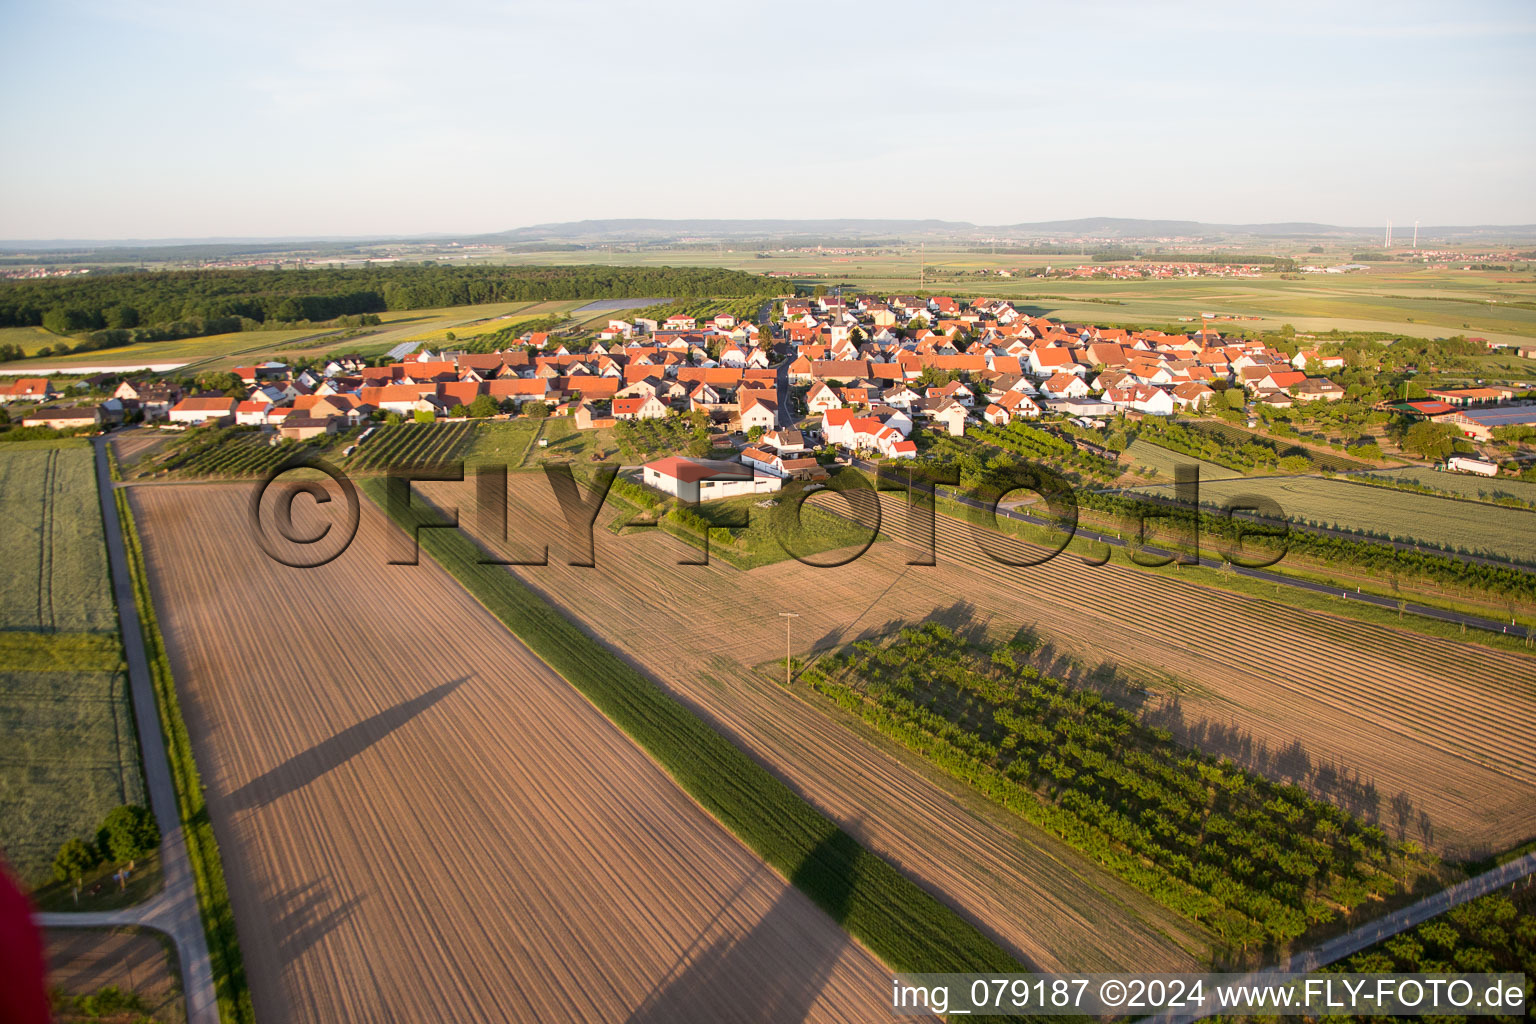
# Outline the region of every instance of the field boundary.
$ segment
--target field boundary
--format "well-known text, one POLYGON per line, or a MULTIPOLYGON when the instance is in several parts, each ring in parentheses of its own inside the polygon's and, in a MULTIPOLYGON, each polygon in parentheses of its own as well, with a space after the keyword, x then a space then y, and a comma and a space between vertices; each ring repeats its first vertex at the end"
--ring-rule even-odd
POLYGON ((144 554, 126 491, 118 486, 114 492, 132 588, 171 775, 209 956, 220 1020, 226 1024, 254 1024, 255 1019, 227 885, 203 787, 180 706, 173 675, 154 606, 144 554))
MULTIPOLYGON (((886 965, 897 971, 1020 971, 1018 960, 958 913, 848 835, 838 825, 684 705, 577 626, 504 567, 479 563, 480 547, 458 530, 428 529, 419 532, 419 545, 531 650, 653 758, 700 805, 784 878, 789 879, 886 965)), ((388 515, 383 479, 364 480, 360 487, 388 515)), ((417 521, 391 517, 400 528, 410 531, 417 521)))

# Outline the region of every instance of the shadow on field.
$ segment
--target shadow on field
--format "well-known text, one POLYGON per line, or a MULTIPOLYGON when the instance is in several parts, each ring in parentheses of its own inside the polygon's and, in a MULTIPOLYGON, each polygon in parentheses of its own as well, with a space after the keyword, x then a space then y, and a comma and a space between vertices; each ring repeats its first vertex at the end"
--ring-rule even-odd
POLYGON ((1387 800, 1388 817, 1383 818, 1383 796, 1374 782, 1335 757, 1326 760, 1309 752, 1299 738, 1278 749, 1233 724, 1187 716, 1179 699, 1175 697, 1156 708, 1149 708, 1143 716, 1147 724, 1169 729, 1182 742, 1212 754, 1228 757, 1242 766, 1274 780, 1295 785, 1337 805, 1370 824, 1380 824, 1401 840, 1412 838, 1425 845, 1434 844, 1435 826, 1427 813, 1417 807, 1409 793, 1401 792, 1387 800))
MULTIPOLYGON (((846 938, 815 963, 803 962, 796 934, 806 921, 805 908, 788 889, 746 934, 737 938, 725 933, 709 938, 714 921, 679 958, 675 967, 628 1019, 628 1024, 673 1024, 677 1022, 792 1022, 805 1020, 824 987, 846 938), (747 982, 765 977, 764 987, 754 990, 747 982)), ((840 924, 848 913, 853 878, 844 869, 857 858, 860 849, 854 837, 839 829, 822 841, 791 877, 791 886, 821 893, 821 908, 840 924)), ((729 909, 729 900, 717 913, 716 921, 729 909)))
POLYGON ((319 881, 309 881, 280 892, 266 902, 278 911, 272 932, 278 937, 278 958, 285 964, 293 962, 346 920, 360 901, 355 896, 338 903, 327 885, 319 881))
POLYGON ((230 794, 229 807, 235 811, 252 809, 265 805, 301 788, 349 760, 443 699, 468 680, 467 676, 446 682, 414 698, 372 716, 349 727, 267 771, 230 794))

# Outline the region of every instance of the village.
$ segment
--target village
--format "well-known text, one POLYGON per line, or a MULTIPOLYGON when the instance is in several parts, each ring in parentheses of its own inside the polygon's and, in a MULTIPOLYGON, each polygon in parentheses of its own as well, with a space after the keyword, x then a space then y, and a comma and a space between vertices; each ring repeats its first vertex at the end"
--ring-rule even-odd
MULTIPOLYGON (((104 373, 57 388, 46 378, 21 378, 0 387, 21 425, 83 430, 136 420, 181 429, 212 425, 257 428, 280 440, 306 441, 354 431, 348 455, 372 433, 355 433, 373 422, 450 422, 467 418, 568 417, 579 432, 630 422, 700 416, 732 452, 729 460, 664 459, 646 468, 645 482, 693 502, 772 489, 779 480, 820 480, 832 460, 917 458, 930 433, 963 439, 969 428, 1042 420, 1078 429, 1076 444, 1117 418, 1200 416, 1215 408, 1254 412, 1342 401, 1348 392, 1327 375, 1344 367, 1345 356, 1298 346, 1294 355, 1204 326, 1186 335, 1068 323, 1022 313, 1008 300, 984 299, 969 303, 947 296, 853 297, 829 294, 781 299, 761 324, 722 314, 706 320, 680 314, 663 320, 616 318, 582 339, 530 331, 505 348, 487 353, 417 350, 377 365, 345 355, 297 370, 277 360, 234 368, 235 387, 219 393, 185 389, 165 379, 118 379, 104 373), (110 397, 95 403, 60 404, 70 390, 110 389, 110 397)), ((1536 405, 1517 403, 1512 387, 1429 389, 1419 399, 1379 404, 1396 416, 1449 424, 1474 443, 1491 441, 1495 428, 1536 425, 1536 405)), ((1450 467, 1492 476, 1498 466, 1463 454, 1450 467)))

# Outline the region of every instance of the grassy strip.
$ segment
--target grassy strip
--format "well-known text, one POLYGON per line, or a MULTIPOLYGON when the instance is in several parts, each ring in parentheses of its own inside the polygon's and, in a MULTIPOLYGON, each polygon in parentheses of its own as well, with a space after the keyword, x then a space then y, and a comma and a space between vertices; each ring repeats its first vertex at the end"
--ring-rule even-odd
POLYGON ((172 671, 153 604, 142 547, 125 490, 117 489, 115 494, 139 619, 172 777, 206 937, 220 1017, 227 1024, 254 1024, 254 1014, 222 865, 190 739, 179 705, 172 671))
MULTIPOLYGON (((457 530, 421 530, 420 545, 530 648, 657 761, 699 803, 894 970, 919 972, 1022 971, 1014 958, 953 911, 860 844, 718 732, 576 626, 503 567, 477 564, 481 553, 472 540, 457 530)), ((360 486, 381 507, 386 507, 384 480, 368 479, 360 486)))

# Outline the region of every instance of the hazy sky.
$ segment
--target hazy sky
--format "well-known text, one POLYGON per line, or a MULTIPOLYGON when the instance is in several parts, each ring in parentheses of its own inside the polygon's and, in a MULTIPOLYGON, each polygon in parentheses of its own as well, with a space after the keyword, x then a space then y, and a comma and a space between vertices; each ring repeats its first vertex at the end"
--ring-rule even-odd
POLYGON ((1530 2, 1201 4, 835 2, 437 2, 1 0, 0 238, 121 238, 479 232, 543 222, 609 217, 930 217, 996 224, 1098 215, 1236 222, 1307 220, 1352 224, 1536 223, 1536 5, 1530 2))

